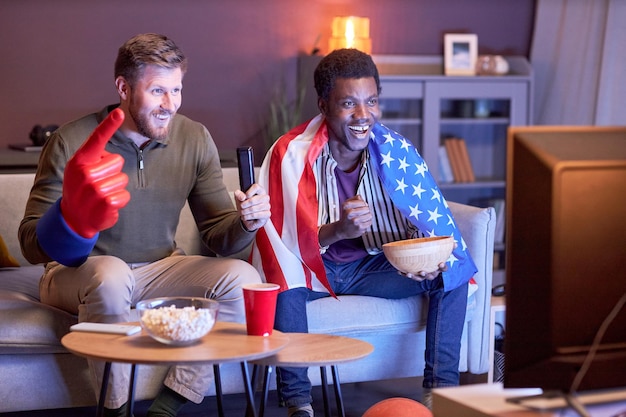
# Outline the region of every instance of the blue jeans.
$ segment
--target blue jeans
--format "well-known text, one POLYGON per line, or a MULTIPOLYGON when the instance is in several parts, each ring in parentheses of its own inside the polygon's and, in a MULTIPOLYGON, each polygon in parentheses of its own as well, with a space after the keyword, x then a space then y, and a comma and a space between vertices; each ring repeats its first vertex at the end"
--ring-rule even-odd
MULTIPOLYGON (((426 334, 425 365, 423 384, 425 388, 455 386, 459 384, 459 371, 460 343, 464 322, 467 303, 467 284, 444 293, 441 275, 435 279, 418 282, 399 275, 396 269, 388 263, 383 253, 349 263, 341 264, 324 261, 329 283, 337 295, 363 295, 391 299, 399 299, 425 293, 429 298, 426 334)), ((308 333, 306 302, 330 295, 326 293, 314 292, 306 288, 295 288, 278 294, 275 327, 278 331, 308 333)), ((281 403, 289 407, 311 403, 311 384, 307 374, 307 368, 279 367, 277 371, 277 385, 281 403)))

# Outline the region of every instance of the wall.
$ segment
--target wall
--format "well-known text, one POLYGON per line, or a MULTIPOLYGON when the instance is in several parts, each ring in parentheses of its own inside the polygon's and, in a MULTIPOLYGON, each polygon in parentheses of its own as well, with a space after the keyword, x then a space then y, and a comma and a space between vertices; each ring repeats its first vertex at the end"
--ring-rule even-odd
POLYGON ((127 38, 141 32, 160 32, 172 37, 190 58, 190 69, 185 79, 182 113, 207 125, 222 152, 226 154, 242 144, 255 146, 259 158, 273 89, 282 82, 291 87, 295 83, 296 55, 311 52, 319 35, 319 47, 325 52, 333 16, 352 14, 371 18, 372 54, 412 54, 441 55, 444 32, 469 32, 479 34, 479 52, 528 56, 533 24, 534 0, 337 0, 309 0, 305 2, 289 0, 132 0, 83 1, 79 0, 3 0, 0 4, 0 83, 2 94, 0 105, 0 147, 4 148, 10 143, 28 142, 28 134, 34 124, 59 124, 118 101, 113 84, 113 64, 118 48, 127 38))

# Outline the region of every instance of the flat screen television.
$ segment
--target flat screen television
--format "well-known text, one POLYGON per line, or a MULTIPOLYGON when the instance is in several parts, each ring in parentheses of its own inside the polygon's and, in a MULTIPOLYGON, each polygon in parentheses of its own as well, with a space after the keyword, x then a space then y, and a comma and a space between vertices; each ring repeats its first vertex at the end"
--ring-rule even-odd
POLYGON ((626 280, 626 128, 549 126, 509 127, 507 147, 506 239, 506 319, 504 388, 537 388, 571 394, 582 391, 626 387, 626 280))

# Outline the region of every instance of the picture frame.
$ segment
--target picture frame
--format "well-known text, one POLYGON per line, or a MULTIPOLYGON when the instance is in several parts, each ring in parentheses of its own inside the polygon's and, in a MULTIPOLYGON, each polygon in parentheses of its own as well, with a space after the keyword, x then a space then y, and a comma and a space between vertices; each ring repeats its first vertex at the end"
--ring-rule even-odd
POLYGON ((460 34, 452 33, 444 35, 444 65, 445 75, 463 75, 467 76, 476 74, 476 68, 478 45, 477 34, 460 34))

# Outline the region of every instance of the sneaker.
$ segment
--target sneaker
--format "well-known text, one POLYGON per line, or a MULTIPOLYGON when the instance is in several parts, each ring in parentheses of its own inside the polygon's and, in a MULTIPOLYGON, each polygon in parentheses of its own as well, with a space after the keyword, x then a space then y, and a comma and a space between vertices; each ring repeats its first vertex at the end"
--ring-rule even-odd
POLYGON ((314 413, 311 405, 309 404, 304 404, 306 405, 302 405, 295 407, 289 407, 288 412, 288 417, 314 417, 314 413))
POLYGON ((127 403, 118 408, 119 409, 109 409, 105 407, 103 413, 104 417, 125 417, 127 414, 127 403))
POLYGON ((425 388, 422 399, 420 402, 427 408, 432 411, 432 393, 430 389, 426 390, 425 388))
POLYGON ((289 416, 290 417, 313 417, 313 414, 310 414, 308 411, 304 410, 299 410, 289 416))

